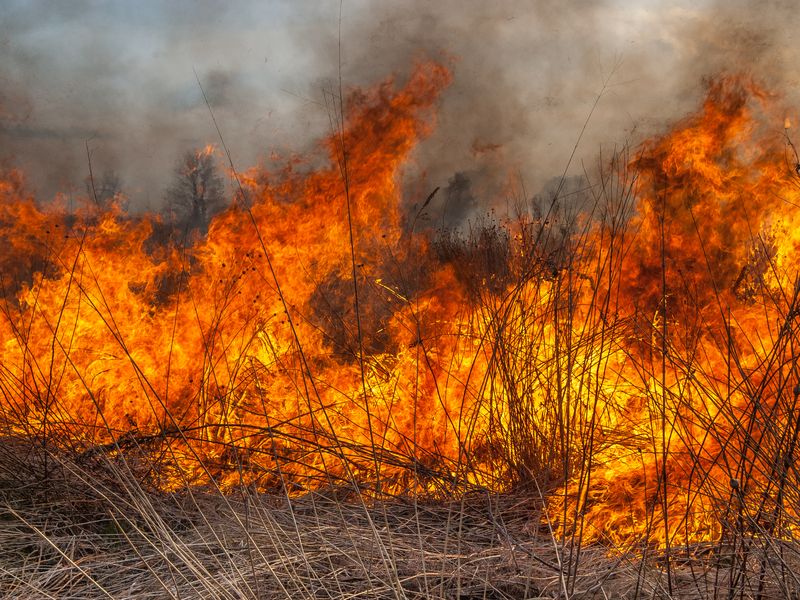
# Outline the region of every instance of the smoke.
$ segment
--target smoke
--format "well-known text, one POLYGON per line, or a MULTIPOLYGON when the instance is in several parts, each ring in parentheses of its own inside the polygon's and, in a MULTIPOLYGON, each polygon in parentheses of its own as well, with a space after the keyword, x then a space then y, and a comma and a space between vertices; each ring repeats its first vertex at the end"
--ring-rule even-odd
POLYGON ((322 91, 337 88, 340 75, 345 86, 369 84, 395 72, 401 79, 415 59, 430 57, 452 62, 456 79, 442 99, 435 133, 421 146, 409 171, 409 204, 421 202, 437 185, 453 193, 437 195, 435 208, 464 219, 488 206, 501 206, 510 198, 534 196, 555 176, 575 176, 594 167, 601 147, 608 151, 657 132, 695 108, 703 92, 702 80, 722 72, 749 72, 796 103, 797 51, 791 42, 798 20, 793 2, 673 2, 650 0, 509 1, 495 4, 462 0, 374 2, 355 0, 336 2, 135 2, 75 2, 6 0, 0 31, 0 161, 22 167, 41 201, 57 193, 84 194, 88 142, 95 172, 116 171, 135 208, 160 208, 176 160, 190 147, 218 141, 195 77, 196 70, 239 169, 256 164, 277 149, 303 150, 330 127, 322 91))

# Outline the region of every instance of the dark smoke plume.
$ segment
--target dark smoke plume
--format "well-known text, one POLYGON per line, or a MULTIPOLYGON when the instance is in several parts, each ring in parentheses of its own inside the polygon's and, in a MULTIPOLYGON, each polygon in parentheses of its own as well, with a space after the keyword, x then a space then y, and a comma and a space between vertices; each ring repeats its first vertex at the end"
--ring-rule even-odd
MULTIPOLYGON (((470 199, 466 210, 459 204, 459 220, 524 190, 529 198, 554 176, 579 175, 595 161, 600 149, 636 142, 692 110, 703 93, 702 80, 721 72, 748 72, 796 102, 797 49, 793 41, 799 12, 791 1, 743 2, 587 0, 482 2, 461 0, 368 2, 344 0, 340 23, 339 3, 273 1, 79 2, 4 0, 0 32, 0 162, 22 167, 39 198, 45 200, 57 193, 84 195, 88 139, 96 172, 117 172, 134 208, 160 208, 177 158, 188 149, 217 140, 193 73, 196 69, 239 168, 253 166, 275 149, 302 150, 330 127, 322 92, 337 89, 340 75, 345 86, 368 84, 396 72, 401 79, 414 59, 436 58, 452 63, 456 79, 441 101, 437 131, 419 150, 409 175, 424 192, 407 202, 418 203, 438 185, 445 191, 461 174, 468 174, 470 199), (571 162, 569 158, 598 95, 599 99, 571 162)), ((439 193, 436 200, 441 210, 448 195, 439 193)))

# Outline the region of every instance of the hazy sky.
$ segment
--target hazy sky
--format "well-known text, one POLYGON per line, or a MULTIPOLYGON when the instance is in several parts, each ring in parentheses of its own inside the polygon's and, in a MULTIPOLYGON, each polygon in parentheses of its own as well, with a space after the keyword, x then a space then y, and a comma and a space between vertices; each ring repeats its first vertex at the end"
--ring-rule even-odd
POLYGON ((218 141, 192 71, 201 77, 238 167, 249 167, 275 149, 303 150, 330 126, 321 93, 338 76, 338 43, 341 38, 344 84, 368 84, 396 72, 402 78, 416 56, 455 55, 455 80, 441 101, 438 132, 420 148, 415 165, 426 172, 431 186, 444 184, 458 171, 470 173, 490 195, 515 171, 535 190, 562 171, 584 121, 605 79, 609 83, 580 147, 576 163, 594 160, 600 148, 630 142, 658 131, 697 105, 704 77, 735 70, 751 71, 791 97, 795 93, 797 53, 792 38, 799 25, 794 2, 625 1, 553 0, 480 2, 463 0, 389 1, 342 0, 339 38, 339 1, 83 1, 0 0, 0 162, 22 167, 41 201, 58 191, 83 193, 87 167, 85 144, 91 138, 95 171, 116 170, 136 207, 159 206, 179 154, 190 147, 218 141), (475 144, 497 149, 475 155, 475 144))

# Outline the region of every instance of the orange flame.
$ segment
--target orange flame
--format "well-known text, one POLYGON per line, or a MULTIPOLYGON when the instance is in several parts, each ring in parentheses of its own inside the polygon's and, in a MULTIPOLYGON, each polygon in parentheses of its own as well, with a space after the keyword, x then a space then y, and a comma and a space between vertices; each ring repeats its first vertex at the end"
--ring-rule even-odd
POLYGON ((590 538, 671 544, 716 538, 741 525, 779 533, 795 527, 789 484, 796 434, 797 369, 792 351, 796 325, 799 190, 797 176, 787 166, 780 138, 764 124, 777 122, 774 98, 745 78, 726 78, 712 84, 702 109, 661 138, 647 142, 630 164, 613 163, 624 193, 607 196, 604 217, 580 221, 558 246, 539 222, 525 221, 483 231, 473 253, 458 244, 437 254, 427 238, 404 229, 398 178, 416 143, 432 129, 432 107, 452 76, 441 64, 423 64, 398 89, 392 80, 349 96, 343 129, 323 142, 328 165, 312 170, 299 160, 279 174, 250 171, 240 176, 245 198, 213 219, 206 238, 187 250, 157 242, 164 225, 156 218, 131 219, 115 208, 76 216, 43 210, 24 194, 20 175, 13 173, 0 183, 0 226, 3 308, 0 318, 0 407, 6 434, 25 435, 88 452, 100 444, 114 451, 152 448, 161 457, 148 476, 164 490, 192 484, 283 486, 291 493, 345 479, 377 493, 417 491, 452 494, 459 485, 481 485, 498 491, 533 478, 561 484, 548 507, 564 534, 581 530, 590 538), (638 199, 631 217, 626 194, 638 199))

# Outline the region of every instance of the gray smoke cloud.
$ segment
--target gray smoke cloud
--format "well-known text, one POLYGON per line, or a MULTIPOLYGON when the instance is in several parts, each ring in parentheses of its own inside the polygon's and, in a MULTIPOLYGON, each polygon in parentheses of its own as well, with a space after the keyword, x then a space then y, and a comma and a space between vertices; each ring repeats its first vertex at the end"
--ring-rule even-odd
POLYGON ((195 78, 196 70, 239 169, 256 164, 277 149, 301 151, 330 128, 322 91, 338 85, 341 47, 341 76, 345 86, 370 84, 395 72, 402 79, 416 58, 452 59, 456 78, 441 100, 435 133, 419 148, 408 175, 428 190, 468 180, 469 194, 438 194, 437 202, 464 196, 470 207, 448 206, 460 219, 521 192, 530 197, 561 173, 576 175, 593 166, 601 148, 608 150, 656 133, 695 108, 703 94, 702 80, 723 72, 749 72, 786 95, 787 103, 797 102, 797 49, 791 40, 799 22, 794 2, 611 0, 514 0, 496 3, 461 0, 373 2, 350 0, 339 2, 249 1, 233 3, 209 0, 168 2, 3 0, 0 31, 0 162, 21 167, 38 197, 45 201, 57 192, 84 195, 88 140, 95 172, 116 170, 133 208, 160 208, 176 159, 188 148, 218 141, 195 78), (569 166, 568 162, 597 96, 601 95, 569 166))

